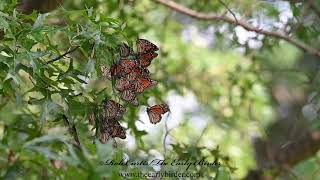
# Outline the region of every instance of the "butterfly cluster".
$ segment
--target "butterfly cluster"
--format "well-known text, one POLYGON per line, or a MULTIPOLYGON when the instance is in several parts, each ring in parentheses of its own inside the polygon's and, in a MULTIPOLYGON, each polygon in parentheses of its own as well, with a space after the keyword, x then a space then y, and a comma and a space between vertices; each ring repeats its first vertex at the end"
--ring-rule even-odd
MULTIPOLYGON (((135 106, 139 106, 138 95, 142 94, 147 89, 155 86, 159 83, 151 78, 148 68, 153 60, 159 55, 155 52, 160 49, 155 45, 147 40, 143 39, 139 39, 136 44, 137 48, 137 52, 134 52, 134 50, 126 44, 118 45, 120 57, 118 61, 116 62, 109 68, 105 65, 101 65, 101 71, 104 77, 114 82, 114 87, 119 93, 123 101, 130 103, 135 106)), ((122 105, 112 100, 106 100, 103 101, 104 112, 103 121, 100 129, 101 135, 100 139, 103 143, 107 142, 111 138, 118 137, 124 139, 126 138, 125 130, 120 124, 118 120, 120 120, 126 110, 122 105)), ((159 104, 147 108, 147 112, 151 123, 155 124, 161 121, 162 115, 169 111, 168 105, 164 104, 159 104)))
POLYGON ((102 103, 104 110, 102 121, 100 127, 100 131, 101 137, 100 135, 100 140, 102 143, 106 143, 110 138, 114 138, 117 137, 122 139, 126 139, 126 134, 124 128, 120 125, 121 124, 117 121, 121 119, 126 110, 122 105, 112 100, 105 99, 102 103))
POLYGON ((155 86, 158 82, 150 78, 150 73, 147 67, 151 65, 152 60, 159 55, 154 51, 158 51, 159 49, 156 45, 144 39, 139 39, 137 42, 137 54, 127 44, 123 44, 119 45, 120 60, 112 65, 110 69, 104 65, 101 66, 101 70, 104 76, 111 80, 111 79, 115 79, 115 89, 121 93, 121 99, 134 105, 134 106, 138 106, 139 104, 137 96, 142 93, 147 89, 155 86))

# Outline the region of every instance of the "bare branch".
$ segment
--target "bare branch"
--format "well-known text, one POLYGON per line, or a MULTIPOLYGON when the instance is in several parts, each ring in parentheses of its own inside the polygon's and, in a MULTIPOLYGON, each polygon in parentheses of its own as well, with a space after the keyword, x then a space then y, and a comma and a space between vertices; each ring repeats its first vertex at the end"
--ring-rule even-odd
POLYGON ((316 49, 300 40, 293 37, 291 37, 287 35, 283 32, 271 31, 261 29, 258 27, 254 26, 246 21, 247 20, 239 19, 236 21, 233 17, 222 15, 214 13, 203 13, 195 11, 179 4, 171 0, 154 0, 154 1, 167 7, 175 11, 189 16, 198 19, 208 21, 222 21, 231 24, 238 25, 249 31, 251 31, 268 36, 276 38, 281 39, 296 46, 306 52, 317 56, 320 57, 320 50, 316 49))

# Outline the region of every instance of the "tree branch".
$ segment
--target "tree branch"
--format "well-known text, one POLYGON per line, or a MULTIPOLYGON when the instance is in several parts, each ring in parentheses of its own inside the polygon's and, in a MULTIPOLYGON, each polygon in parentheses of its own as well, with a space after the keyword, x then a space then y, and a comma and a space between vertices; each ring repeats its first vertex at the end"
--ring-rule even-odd
POLYGON ((68 127, 68 132, 69 130, 70 135, 72 135, 74 139, 76 144, 75 144, 77 148, 81 150, 81 146, 78 136, 77 130, 75 126, 75 124, 71 125, 68 119, 64 114, 62 117, 66 126, 68 127))
POLYGON ((231 24, 238 25, 249 31, 251 31, 268 36, 276 38, 281 39, 296 46, 306 52, 317 56, 320 57, 320 50, 316 49, 300 40, 289 36, 282 32, 270 31, 264 30, 254 26, 246 21, 242 19, 237 20, 232 17, 224 15, 220 15, 215 13, 203 13, 195 11, 179 4, 171 0, 154 0, 154 1, 167 7, 175 11, 189 16, 198 19, 208 21, 222 21, 231 24))
POLYGON ((73 52, 79 48, 81 46, 77 46, 72 49, 57 57, 51 60, 46 62, 45 64, 47 65, 61 59, 62 58, 68 54, 72 53, 73 52))
MULTIPOLYGON (((287 171, 294 166, 300 162, 304 160, 314 156, 318 152, 320 148, 320 131, 314 131, 307 134, 299 138, 295 141, 279 149, 273 150, 268 145, 264 143, 255 146, 256 150, 260 152, 264 150, 270 150, 270 157, 264 156, 268 158, 263 160, 268 164, 261 167, 258 167, 258 169, 249 171, 248 176, 247 174, 246 180, 257 179, 269 179, 265 177, 263 172, 266 170, 274 170, 275 175, 278 175, 283 172, 287 171)), ((264 155, 267 152, 263 152, 264 155)))

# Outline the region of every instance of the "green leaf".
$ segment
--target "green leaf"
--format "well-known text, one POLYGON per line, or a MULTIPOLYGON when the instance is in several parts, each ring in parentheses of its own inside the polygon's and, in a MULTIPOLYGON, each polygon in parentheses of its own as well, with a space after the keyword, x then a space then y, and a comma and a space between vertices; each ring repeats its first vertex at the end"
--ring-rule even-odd
POLYGON ((55 119, 60 117, 61 114, 63 114, 63 108, 59 105, 55 103, 50 100, 46 100, 42 106, 40 116, 40 127, 42 128, 45 122, 51 119, 51 120, 55 120, 55 119))
POLYGON ((33 29, 35 29, 39 28, 43 26, 46 15, 44 14, 38 14, 38 16, 33 26, 33 29))
POLYGON ((25 143, 24 146, 25 147, 35 146, 40 143, 49 143, 53 141, 67 142, 65 141, 69 140, 69 137, 61 135, 43 135, 45 136, 40 136, 42 137, 32 139, 32 140, 25 143))

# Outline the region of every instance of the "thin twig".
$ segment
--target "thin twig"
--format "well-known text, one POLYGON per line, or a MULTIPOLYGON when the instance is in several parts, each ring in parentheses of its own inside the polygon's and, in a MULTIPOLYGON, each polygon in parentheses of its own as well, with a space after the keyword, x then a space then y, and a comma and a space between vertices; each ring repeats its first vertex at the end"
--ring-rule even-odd
POLYGON ((166 140, 169 134, 169 131, 171 130, 168 129, 167 120, 166 118, 165 125, 165 134, 163 140, 163 153, 165 157, 166 151, 166 140))
POLYGON ((168 119, 168 117, 165 122, 165 134, 163 140, 163 154, 165 157, 167 149, 166 146, 166 141, 170 133, 175 127, 174 127, 170 129, 168 127, 168 122, 167 124, 168 119))
POLYGON ((81 46, 77 46, 72 49, 57 57, 51 60, 46 62, 45 64, 47 65, 54 62, 59 60, 68 54, 72 53, 73 52, 79 48, 81 46))
POLYGON ((75 126, 75 124, 71 125, 68 119, 64 114, 63 117, 62 115, 65 124, 68 128, 68 130, 70 134, 71 135, 72 135, 76 143, 76 147, 81 150, 81 146, 78 136, 77 130, 75 126))
POLYGON ((199 145, 201 141, 201 140, 208 129, 209 127, 207 123, 206 126, 203 128, 201 133, 196 142, 196 145, 199 145))
POLYGON ((234 18, 237 24, 238 24, 238 21, 235 14, 234 13, 228 6, 227 4, 226 4, 221 0, 218 1, 231 13, 231 14, 234 18))
POLYGON ((198 19, 208 21, 222 21, 227 23, 232 24, 238 25, 249 31, 251 31, 268 36, 276 38, 281 39, 296 46, 306 52, 317 56, 320 57, 320 50, 316 49, 300 40, 289 36, 283 32, 273 31, 264 30, 252 25, 245 20, 241 19, 237 21, 232 17, 227 16, 214 13, 203 13, 195 11, 179 4, 171 0, 154 0, 154 1, 167 7, 175 11, 189 16, 198 19))

